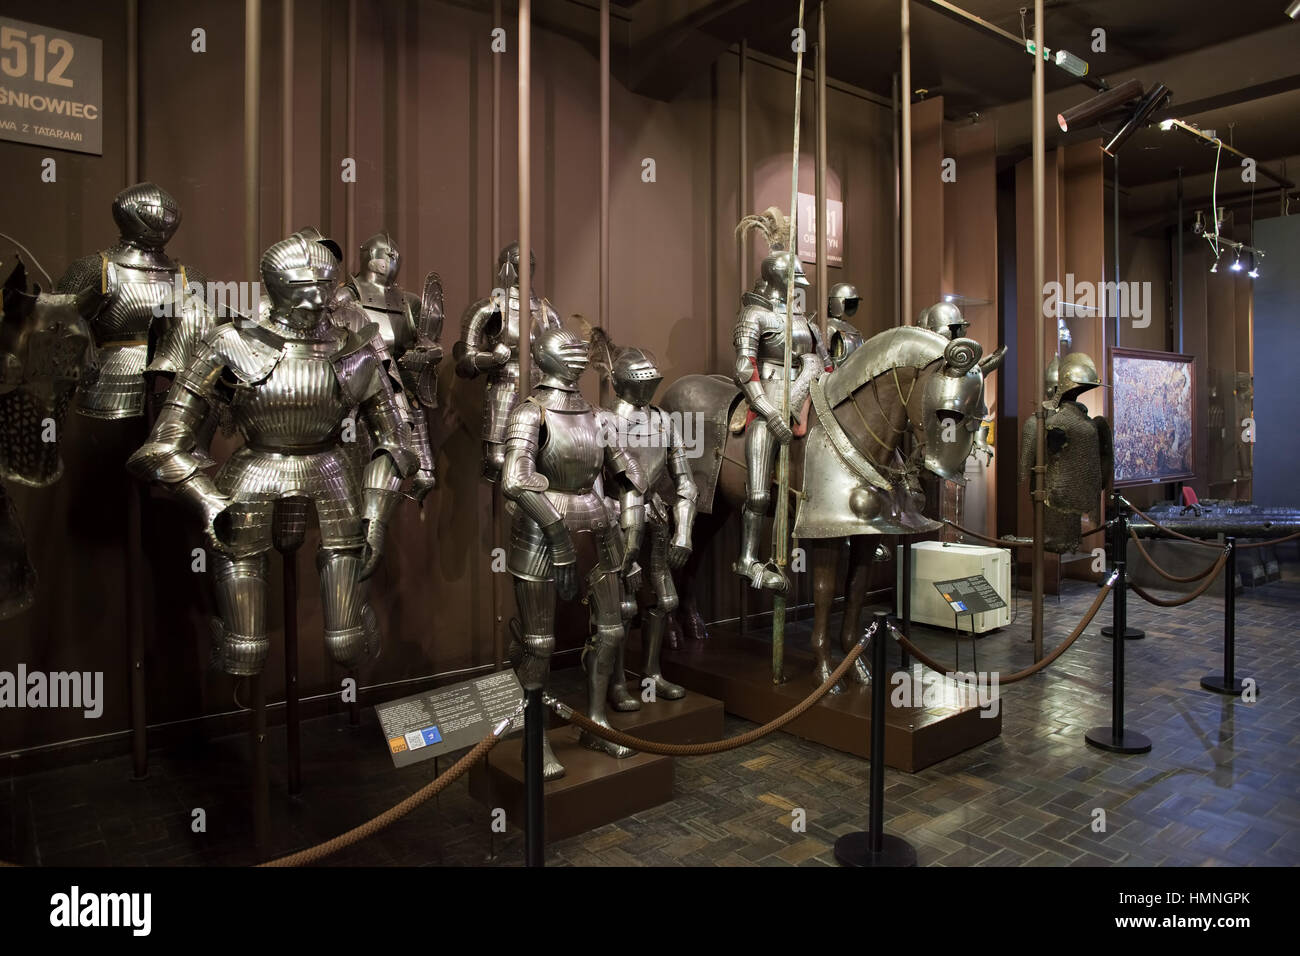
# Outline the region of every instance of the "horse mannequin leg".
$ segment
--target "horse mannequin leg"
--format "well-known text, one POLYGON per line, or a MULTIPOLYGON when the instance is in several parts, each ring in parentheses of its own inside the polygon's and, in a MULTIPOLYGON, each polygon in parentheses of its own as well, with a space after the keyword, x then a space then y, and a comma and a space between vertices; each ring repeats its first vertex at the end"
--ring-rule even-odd
MULTIPOLYGON (((861 620, 865 597, 870 581, 877 536, 857 535, 850 537, 848 571, 846 582, 846 599, 841 628, 841 645, 845 653, 849 652, 861 634, 861 620)), ((850 677, 854 682, 863 686, 869 686, 871 681, 869 669, 864 660, 865 654, 858 658, 850 671, 850 677)))
MULTIPOLYGON (((824 683, 834 669, 830 658, 829 621, 840 578, 839 569, 843 543, 841 539, 809 539, 805 545, 810 548, 810 563, 813 583, 814 617, 811 644, 815 659, 813 676, 817 684, 824 683)), ((831 693, 841 693, 844 689, 838 684, 832 688, 831 693)))

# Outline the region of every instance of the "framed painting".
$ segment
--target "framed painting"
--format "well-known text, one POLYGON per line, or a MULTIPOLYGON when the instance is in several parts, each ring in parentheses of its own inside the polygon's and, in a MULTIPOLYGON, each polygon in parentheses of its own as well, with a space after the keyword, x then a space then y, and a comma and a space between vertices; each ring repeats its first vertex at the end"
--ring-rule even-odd
POLYGON ((1188 480, 1194 477, 1196 429, 1195 367, 1193 356, 1157 351, 1114 348, 1110 350, 1110 373, 1115 462, 1114 484, 1118 487, 1188 480))

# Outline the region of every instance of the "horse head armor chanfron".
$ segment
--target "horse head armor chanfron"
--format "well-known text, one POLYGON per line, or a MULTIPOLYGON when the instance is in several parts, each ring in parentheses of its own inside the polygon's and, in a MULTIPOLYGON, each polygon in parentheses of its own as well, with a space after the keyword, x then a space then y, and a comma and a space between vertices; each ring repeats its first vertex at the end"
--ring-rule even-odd
POLYGON ((804 466, 804 490, 793 532, 798 537, 836 537, 858 534, 908 534, 936 530, 940 525, 920 514, 922 498, 916 472, 922 467, 946 478, 959 480, 984 414, 983 377, 1001 362, 1001 352, 981 362, 982 347, 972 339, 949 340, 938 333, 918 327, 901 327, 885 331, 864 343, 836 370, 815 383, 811 392, 818 424, 810 431, 804 466), (901 435, 911 428, 915 448, 906 462, 899 447, 901 435))

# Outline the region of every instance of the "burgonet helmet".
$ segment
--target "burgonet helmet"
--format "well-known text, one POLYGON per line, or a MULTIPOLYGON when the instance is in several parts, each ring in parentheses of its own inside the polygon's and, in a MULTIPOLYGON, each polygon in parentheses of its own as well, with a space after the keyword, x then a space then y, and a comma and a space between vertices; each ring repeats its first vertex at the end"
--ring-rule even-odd
POLYGON ((859 306, 861 298, 853 284, 841 282, 832 286, 828 298, 828 314, 834 318, 845 318, 855 314, 859 306))

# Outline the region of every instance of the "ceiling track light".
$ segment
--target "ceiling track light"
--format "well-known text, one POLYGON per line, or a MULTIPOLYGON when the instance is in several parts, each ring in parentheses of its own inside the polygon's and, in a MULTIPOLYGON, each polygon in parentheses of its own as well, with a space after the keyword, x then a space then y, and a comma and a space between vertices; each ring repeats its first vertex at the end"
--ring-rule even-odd
POLYGON ((1142 82, 1134 77, 1112 89, 1101 93, 1082 103, 1063 111, 1057 115, 1057 122, 1063 133, 1073 127, 1078 128, 1086 126, 1110 113, 1117 111, 1142 95, 1143 89, 1142 82))
POLYGON ((1103 149, 1106 154, 1114 157, 1131 136, 1145 125, 1148 118, 1173 94, 1163 83, 1158 83, 1144 95, 1127 121, 1103 149))
POLYGON ((1292 19, 1300 19, 1300 0, 1292 0, 1285 9, 1285 14, 1292 19))

